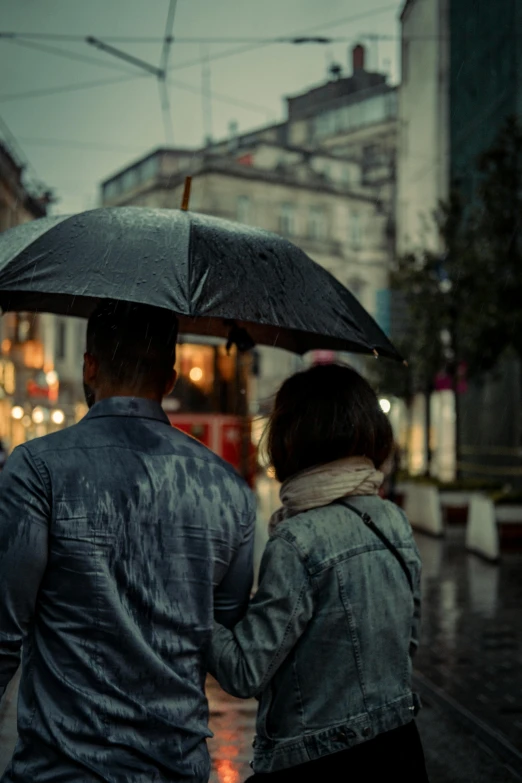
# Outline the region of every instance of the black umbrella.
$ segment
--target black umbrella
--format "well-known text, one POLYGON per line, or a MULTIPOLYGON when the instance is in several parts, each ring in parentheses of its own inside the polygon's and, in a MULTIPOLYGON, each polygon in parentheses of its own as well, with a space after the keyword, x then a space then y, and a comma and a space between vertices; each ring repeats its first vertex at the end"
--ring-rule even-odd
POLYGON ((400 360, 399 354, 372 318, 344 286, 289 241, 265 231, 190 212, 132 207, 118 207, 88 211, 77 215, 45 218, 19 226, 0 235, 0 306, 3 311, 33 311, 87 317, 101 299, 108 298, 148 304, 175 311, 179 315, 181 333, 227 337, 247 349, 253 343, 280 347, 300 354, 317 349, 379 354, 400 360))

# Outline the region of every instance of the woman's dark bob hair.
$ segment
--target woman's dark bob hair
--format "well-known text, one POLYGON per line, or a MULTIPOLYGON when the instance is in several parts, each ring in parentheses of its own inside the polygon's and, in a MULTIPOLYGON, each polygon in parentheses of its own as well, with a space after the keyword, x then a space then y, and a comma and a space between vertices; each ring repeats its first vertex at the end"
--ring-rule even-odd
POLYGON ((317 366, 296 374, 285 381, 277 394, 267 430, 267 451, 278 481, 282 482, 306 469, 351 456, 367 457, 379 469, 393 449, 393 434, 389 420, 380 407, 376 394, 364 378, 350 367, 335 364, 317 366))

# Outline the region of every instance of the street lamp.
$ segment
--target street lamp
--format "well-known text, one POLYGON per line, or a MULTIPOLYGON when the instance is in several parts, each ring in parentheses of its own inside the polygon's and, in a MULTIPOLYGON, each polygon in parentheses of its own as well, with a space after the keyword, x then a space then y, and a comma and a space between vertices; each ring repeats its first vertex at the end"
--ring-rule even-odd
POLYGON ((53 386, 58 383, 58 375, 56 371, 52 370, 46 373, 46 381, 49 386, 53 386))
POLYGON ((59 410, 54 410, 52 413, 51 418, 53 423, 57 425, 60 425, 64 423, 65 417, 63 411, 59 410))
POLYGON ((33 411, 32 415, 32 419, 35 424, 42 424, 45 418, 45 414, 44 410, 40 407, 36 407, 33 411))
POLYGON ((22 407, 20 406, 14 406, 12 409, 11 414, 12 418, 18 421, 22 420, 24 416, 24 411, 22 407))
POLYGON ((383 398, 379 400, 379 404, 381 408, 382 411, 386 414, 390 413, 391 407, 391 401, 385 398, 383 398))

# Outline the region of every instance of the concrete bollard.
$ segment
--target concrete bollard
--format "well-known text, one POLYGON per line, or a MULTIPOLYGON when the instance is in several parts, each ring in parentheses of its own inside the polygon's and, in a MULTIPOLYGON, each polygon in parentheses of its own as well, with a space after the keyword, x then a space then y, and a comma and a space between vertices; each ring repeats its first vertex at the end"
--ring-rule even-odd
POLYGON ((466 534, 466 549, 492 562, 498 561, 500 554, 500 543, 494 503, 491 499, 484 495, 474 494, 471 499, 466 534))
POLYGON ((422 532, 438 537, 444 536, 444 527, 438 490, 435 486, 412 483, 405 483, 404 487, 405 495, 405 501, 404 510, 413 528, 422 532))

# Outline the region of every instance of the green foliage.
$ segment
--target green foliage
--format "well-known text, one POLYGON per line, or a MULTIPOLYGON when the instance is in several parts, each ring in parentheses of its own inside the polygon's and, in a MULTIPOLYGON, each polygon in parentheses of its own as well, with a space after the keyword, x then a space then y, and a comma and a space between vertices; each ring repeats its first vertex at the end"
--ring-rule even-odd
POLYGON ((474 204, 464 203, 457 190, 452 193, 447 203, 441 205, 436 219, 444 252, 440 254, 427 251, 398 258, 392 278, 392 286, 404 293, 411 321, 411 328, 403 351, 410 360, 415 388, 427 390, 438 372, 444 369, 455 379, 458 363, 466 362, 469 377, 475 377, 495 368, 506 350, 513 349, 522 359, 522 124, 515 118, 510 118, 504 124, 491 148, 484 152, 477 161, 474 204))

